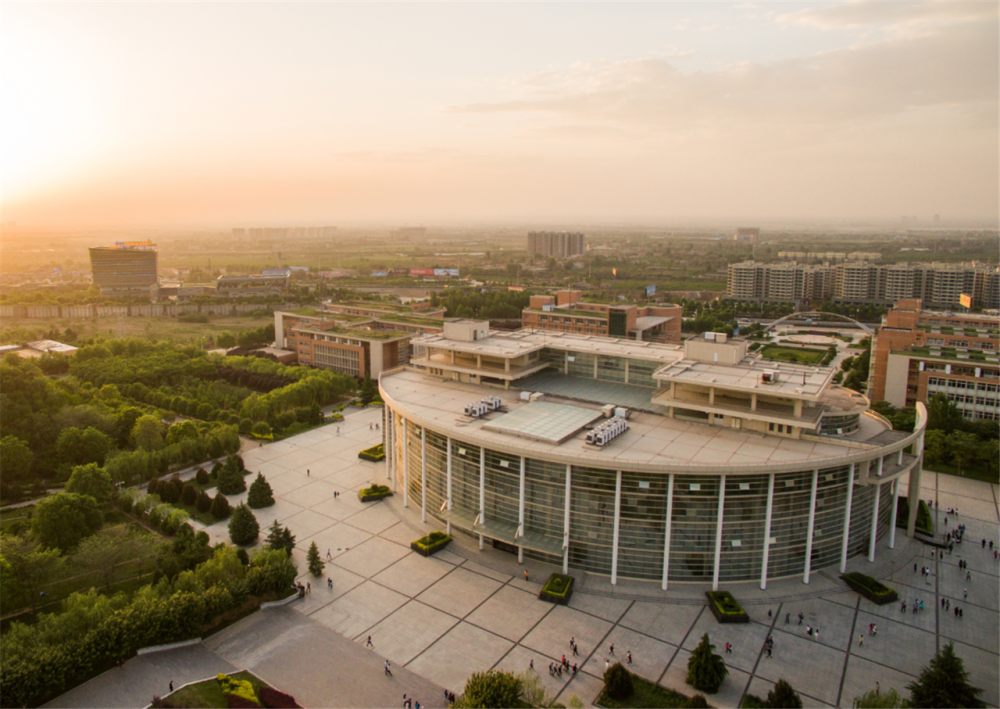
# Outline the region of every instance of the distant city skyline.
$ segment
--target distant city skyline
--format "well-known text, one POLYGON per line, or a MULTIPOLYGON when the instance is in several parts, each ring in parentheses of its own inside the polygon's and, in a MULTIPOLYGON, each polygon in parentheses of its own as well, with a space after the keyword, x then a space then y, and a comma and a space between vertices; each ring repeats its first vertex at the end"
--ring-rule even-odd
POLYGON ((514 222, 571 229, 585 223, 659 223, 688 219, 764 224, 769 220, 864 220, 892 222, 913 214, 924 224, 998 220, 998 5, 994 2, 855 2, 839 3, 477 4, 6 4, 0 34, 3 79, 2 222, 67 228, 306 225, 366 223, 403 224, 514 222))

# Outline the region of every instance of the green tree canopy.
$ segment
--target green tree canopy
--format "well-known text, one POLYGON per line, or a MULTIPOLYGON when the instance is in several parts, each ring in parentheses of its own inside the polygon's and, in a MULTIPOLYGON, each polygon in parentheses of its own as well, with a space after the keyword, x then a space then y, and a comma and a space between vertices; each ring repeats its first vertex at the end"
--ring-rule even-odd
POLYGON ((33 455, 28 444, 24 440, 12 435, 0 437, 0 473, 5 482, 21 483, 27 481, 30 475, 33 455))
POLYGON ((320 554, 316 543, 314 540, 310 546, 307 553, 307 562, 310 573, 314 576, 319 577, 323 572, 325 565, 320 558, 320 554))
POLYGON ((73 564, 86 571, 100 573, 106 588, 109 592, 115 580, 115 575, 121 565, 154 553, 158 545, 154 537, 127 525, 123 524, 103 528, 91 536, 83 539, 71 558, 73 564))
POLYGON ((241 546, 245 546, 252 543, 258 539, 260 529, 259 524, 254 514, 246 504, 240 504, 234 509, 229 522, 228 529, 231 540, 235 545, 241 546))
POLYGON ((257 477, 251 485, 249 489, 247 501, 251 508, 262 508, 271 506, 275 504, 273 494, 273 490, 262 474, 258 473, 257 477))
POLYGON ((770 709, 800 709, 803 705, 802 700, 789 683, 783 679, 779 679, 772 690, 768 692, 764 705, 770 709))
POLYGON ((710 642, 707 632, 702 638, 699 644, 691 654, 688 661, 687 683, 701 691, 712 693, 716 692, 728 674, 723 658, 719 655, 714 653, 715 647, 710 642))
POLYGON ((37 540, 26 534, 24 535, 3 535, 0 539, 0 586, 5 597, 19 598, 28 601, 34 611, 39 595, 39 590, 42 586, 55 580, 63 566, 65 561, 58 549, 44 549, 37 540))
POLYGON ((96 463, 103 466, 106 457, 115 445, 112 438, 93 427, 88 427, 82 430, 75 427, 68 427, 61 432, 56 443, 56 451, 59 458, 62 462, 70 466, 84 465, 90 463, 96 463))
POLYGON ((452 706, 465 709, 479 708, 484 709, 516 707, 521 705, 521 683, 519 679, 514 673, 497 670, 492 670, 485 672, 474 672, 467 681, 463 693, 452 706))
POLYGON ((32 530, 37 539, 47 548, 57 548, 64 552, 73 548, 83 539, 97 531, 102 523, 103 517, 100 506, 94 498, 86 495, 64 492, 44 499, 37 504, 32 521, 32 530))
POLYGON ((277 550, 278 549, 286 551, 288 555, 291 555, 296 539, 289 528, 281 526, 276 519, 268 529, 269 529, 265 542, 268 548, 277 550))
POLYGON ((132 438, 138 448, 147 451, 153 451, 158 450, 163 447, 164 443, 163 436, 163 425, 157 417, 148 414, 142 416, 137 419, 132 431, 132 438))
POLYGON ((103 468, 94 463, 75 467, 65 488, 66 492, 90 496, 100 503, 110 500, 113 490, 113 484, 109 473, 103 468))
POLYGON ((953 644, 949 643, 943 647, 921 671, 916 681, 908 685, 911 706, 918 708, 935 708, 942 707, 973 708, 987 706, 979 697, 983 690, 972 686, 969 680, 969 673, 965 670, 963 661, 955 653, 953 644))

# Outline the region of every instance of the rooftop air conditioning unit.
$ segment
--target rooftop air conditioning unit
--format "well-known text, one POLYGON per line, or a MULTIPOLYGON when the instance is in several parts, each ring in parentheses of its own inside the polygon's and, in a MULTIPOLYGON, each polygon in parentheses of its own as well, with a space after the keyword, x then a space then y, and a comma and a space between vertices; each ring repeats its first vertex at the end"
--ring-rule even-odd
POLYGON ((629 410, 625 408, 619 407, 614 408, 614 415, 623 419, 627 419, 629 415, 629 410))
POLYGON ((535 393, 531 393, 529 397, 529 401, 536 401, 544 396, 544 392, 533 392, 535 393))
POLYGON ((601 406, 601 410, 604 418, 611 418, 614 414, 616 407, 612 404, 601 406))
POLYGON ((520 394, 520 400, 525 401, 529 401, 532 394, 532 392, 526 391, 521 391, 520 394))

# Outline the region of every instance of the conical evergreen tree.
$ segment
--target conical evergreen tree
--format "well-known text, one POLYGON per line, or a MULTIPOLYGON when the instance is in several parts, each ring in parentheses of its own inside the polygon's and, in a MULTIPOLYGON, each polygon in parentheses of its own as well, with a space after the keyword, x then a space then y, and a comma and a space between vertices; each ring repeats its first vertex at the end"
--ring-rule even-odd
POLYGON ((240 504, 234 510, 229 522, 228 528, 230 537, 233 543, 240 546, 244 546, 253 543, 258 539, 259 533, 259 524, 254 514, 246 504, 240 504))
POLYGON ((247 489, 245 480, 234 461, 230 459, 225 464, 219 474, 218 483, 217 487, 220 492, 227 495, 231 495, 241 493, 247 489))
POLYGON ((325 568, 325 563, 321 560, 319 550, 314 540, 308 549, 307 556, 308 567, 313 576, 320 576, 325 568))
POLYGON ((689 658, 688 665, 687 683, 699 690, 710 693, 715 693, 729 673, 721 656, 714 653, 715 646, 710 643, 709 637, 706 632, 689 658))
POLYGON ((772 690, 768 692, 765 704, 766 707, 776 709, 801 709, 803 706, 802 700, 789 683, 783 679, 779 679, 772 690))
POLYGON ((249 489, 247 500, 248 505, 252 508, 262 508, 274 505, 275 501, 273 495, 273 490, 262 474, 258 473, 257 477, 251 485, 249 489))
POLYGON ((231 513, 230 505, 226 497, 220 492, 215 497, 212 502, 210 512, 217 519, 226 519, 231 513))
POLYGON ((963 661, 955 654, 953 644, 949 643, 937 653, 928 666, 922 669, 916 681, 908 685, 911 706, 917 708, 948 707, 966 708, 985 707, 985 703, 977 697, 984 691, 969 684, 969 673, 965 670, 963 661))
POLYGON ((266 544, 270 549, 283 549, 290 555, 295 543, 295 537, 287 527, 282 527, 276 519, 269 528, 266 544))

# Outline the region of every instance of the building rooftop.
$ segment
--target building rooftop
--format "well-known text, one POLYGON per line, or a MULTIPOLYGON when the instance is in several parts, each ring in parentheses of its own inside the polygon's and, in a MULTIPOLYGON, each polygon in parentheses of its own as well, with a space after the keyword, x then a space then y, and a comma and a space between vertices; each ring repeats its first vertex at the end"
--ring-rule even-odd
POLYGON ((410 337, 410 333, 396 330, 369 330, 369 329, 335 326, 330 328, 292 327, 292 331, 307 332, 322 335, 338 335, 356 338, 363 340, 378 340, 380 341, 410 337))
POLYGON ((494 334, 478 341, 468 342, 447 339, 442 335, 426 335, 412 340, 413 344, 488 356, 505 357, 516 357, 547 347, 603 355, 672 363, 682 358, 684 353, 680 346, 595 336, 587 336, 538 330, 520 330, 502 335, 494 334))
MULTIPOLYGON (((858 438, 846 445, 837 440, 811 436, 799 439, 720 427, 648 412, 631 411, 629 430, 602 448, 586 445, 582 428, 559 445, 491 430, 508 414, 496 412, 479 419, 471 419, 464 415, 464 405, 490 395, 500 395, 510 414, 537 403, 549 403, 575 407, 598 414, 601 405, 576 402, 546 394, 545 402, 521 402, 517 388, 501 392, 497 388, 435 379, 411 368, 402 368, 382 375, 380 385, 387 396, 428 426, 463 441, 537 458, 608 468, 619 466, 633 470, 668 468, 674 466, 692 474, 703 468, 705 472, 748 471, 757 466, 778 466, 825 465, 857 453, 858 438)), ((889 428, 874 417, 864 416, 865 438, 875 437, 889 428)), ((587 380, 574 378, 574 383, 585 387, 587 380)))
POLYGON ((817 400, 830 382, 836 371, 834 367, 815 367, 765 360, 759 357, 746 357, 739 364, 731 365, 702 362, 689 359, 683 359, 654 373, 654 378, 664 381, 676 381, 680 383, 690 383, 708 386, 716 383, 719 388, 734 389, 808 400, 817 400), (772 382, 766 383, 767 373, 771 373, 772 382))

